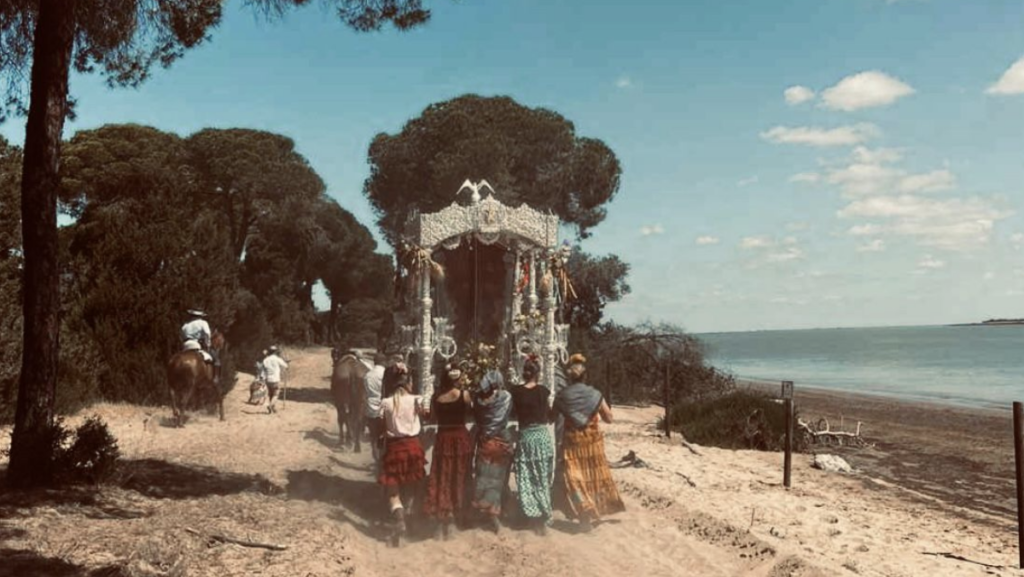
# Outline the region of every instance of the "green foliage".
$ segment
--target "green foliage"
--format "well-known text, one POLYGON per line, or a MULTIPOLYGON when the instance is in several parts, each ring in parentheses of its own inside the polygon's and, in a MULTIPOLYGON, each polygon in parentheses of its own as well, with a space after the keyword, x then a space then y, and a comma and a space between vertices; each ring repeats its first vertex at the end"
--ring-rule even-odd
POLYGON ((559 114, 547 109, 526 107, 507 97, 486 97, 467 95, 428 106, 420 116, 408 122, 397 135, 378 134, 369 148, 371 173, 364 185, 364 192, 377 212, 378 222, 389 243, 396 247, 402 228, 414 212, 434 212, 452 203, 460 186, 466 178, 485 179, 493 186, 500 201, 511 206, 526 203, 536 208, 550 210, 567 223, 574 225, 580 238, 587 238, 589 230, 605 219, 605 206, 617 193, 621 170, 618 160, 609 147, 599 140, 577 136, 573 124, 559 114))
POLYGON ((588 330, 598 325, 602 319, 604 307, 610 302, 616 302, 629 293, 631 289, 627 282, 629 266, 615 255, 610 255, 598 258, 576 249, 570 256, 566 267, 573 285, 576 298, 567 301, 565 307, 565 321, 575 329, 588 330))
POLYGON ((20 150, 0 138, 0 352, 0 423, 13 420, 16 394, 19 379, 22 347, 22 306, 21 273, 22 268, 20 214, 20 171, 21 157, 20 150))
POLYGON ((721 372, 708 364, 703 344, 697 339, 676 326, 643 324, 632 327, 606 323, 592 329, 571 334, 570 349, 588 356, 588 381, 611 395, 613 402, 664 403, 666 379, 668 383, 668 402, 673 404, 717 397, 733 388, 736 382, 732 376, 721 372))
MULTIPOLYGON (((727 394, 678 404, 673 407, 671 414, 672 427, 682 432, 687 440, 698 444, 731 449, 750 449, 766 451, 780 451, 783 447, 785 431, 784 408, 767 394, 746 390, 736 390, 727 394)), ((794 449, 799 452, 805 450, 802 439, 797 437, 794 449)))
MULTIPOLYGON (((62 417, 57 417, 47 431, 46 444, 54 457, 55 477, 62 484, 101 483, 109 479, 115 471, 121 455, 116 438, 111 434, 105 422, 97 416, 90 416, 73 432, 67 427, 62 417)), ((9 455, 9 450, 4 450, 3 455, 9 455)))
POLYGON ((110 478, 115 471, 120 455, 120 450, 116 439, 110 432, 105 422, 97 416, 92 416, 76 429, 73 443, 58 455, 57 463, 60 473, 73 482, 85 482, 91 484, 101 483, 110 478))

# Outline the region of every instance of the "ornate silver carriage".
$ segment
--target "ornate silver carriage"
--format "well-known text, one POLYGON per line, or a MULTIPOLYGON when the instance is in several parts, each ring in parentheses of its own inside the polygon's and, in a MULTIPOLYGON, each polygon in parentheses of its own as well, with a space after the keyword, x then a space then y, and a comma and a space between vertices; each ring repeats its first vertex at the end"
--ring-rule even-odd
POLYGON ((556 313, 566 292, 572 292, 564 268, 570 247, 558 244, 559 218, 524 205, 510 208, 497 200, 488 182, 471 183, 468 179, 458 192, 471 191, 468 203, 455 203, 435 213, 417 215, 408 223, 399 257, 399 268, 406 273, 403 296, 405 304, 396 319, 401 327, 401 347, 406 356, 413 364, 420 394, 432 395, 436 364, 446 362, 467 346, 478 346, 482 343, 494 348, 508 382, 517 383, 525 354, 536 353, 542 363, 541 384, 555 391, 555 363, 566 361, 569 332, 568 324, 558 324, 556 313), (480 190, 491 192, 481 199, 480 190))

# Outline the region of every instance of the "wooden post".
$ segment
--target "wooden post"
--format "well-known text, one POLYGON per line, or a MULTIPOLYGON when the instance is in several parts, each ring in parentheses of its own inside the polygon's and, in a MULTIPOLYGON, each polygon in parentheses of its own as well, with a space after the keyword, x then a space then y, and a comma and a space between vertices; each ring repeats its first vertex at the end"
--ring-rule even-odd
POLYGON ((611 365, 610 360, 606 358, 605 367, 605 399, 609 406, 613 405, 612 404, 612 388, 611 369, 611 365))
POLYGON ((784 459, 784 476, 783 483, 786 488, 791 487, 792 448, 794 406, 792 397, 784 400, 785 420, 785 436, 784 459))
POLYGON ((1019 567, 1024 569, 1024 446, 1022 438, 1022 429, 1024 429, 1024 405, 1020 402, 1013 402, 1013 411, 1014 445, 1015 454, 1017 511, 1018 521, 1018 539, 1019 567))
POLYGON ((664 414, 666 438, 671 438, 670 423, 671 415, 669 386, 670 372, 671 367, 670 363, 666 362, 665 369, 665 378, 663 395, 664 397, 664 404, 665 414, 664 414))

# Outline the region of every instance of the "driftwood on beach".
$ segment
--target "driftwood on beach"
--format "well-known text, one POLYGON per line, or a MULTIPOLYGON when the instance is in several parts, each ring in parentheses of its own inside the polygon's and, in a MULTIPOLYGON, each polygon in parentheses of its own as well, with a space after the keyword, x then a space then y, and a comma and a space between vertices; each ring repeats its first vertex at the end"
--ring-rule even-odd
POLYGON ((862 422, 858 421, 855 432, 838 430, 833 432, 827 419, 823 417, 818 421, 817 425, 813 426, 802 419, 797 418, 797 426, 805 436, 809 443, 815 444, 840 446, 844 445, 864 447, 872 447, 875 443, 870 443, 861 436, 862 422))

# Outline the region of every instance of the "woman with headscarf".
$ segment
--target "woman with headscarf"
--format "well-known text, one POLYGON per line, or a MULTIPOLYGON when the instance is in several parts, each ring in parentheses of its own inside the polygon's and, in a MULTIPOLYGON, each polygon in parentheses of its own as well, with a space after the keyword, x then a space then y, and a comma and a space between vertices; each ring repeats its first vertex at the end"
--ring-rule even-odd
POLYGON ((468 391, 464 391, 458 386, 462 375, 461 370, 454 366, 449 366, 441 386, 432 399, 432 414, 436 417, 438 432, 433 451, 424 510, 427 516, 438 522, 441 534, 446 540, 450 537, 457 517, 461 519, 465 508, 472 453, 472 447, 466 424, 466 417, 472 407, 472 402, 468 391))
POLYGON ((491 369, 481 380, 474 401, 474 414, 477 432, 476 457, 476 474, 473 507, 486 517, 489 525, 496 533, 500 531, 501 525, 499 519, 501 512, 502 499, 507 482, 508 468, 513 449, 511 436, 508 430, 508 421, 512 406, 512 396, 508 391, 503 389, 503 378, 500 372, 491 369))
POLYGON ((409 498, 425 475, 425 454, 419 439, 421 428, 421 416, 426 413, 426 404, 422 396, 413 394, 409 373, 402 365, 394 370, 394 391, 382 400, 381 407, 385 430, 385 446, 378 481, 386 490, 389 501, 389 509, 396 526, 395 540, 405 533, 405 514, 403 500, 403 493, 409 498))
POLYGON ((554 444, 551 432, 547 426, 550 421, 549 390, 536 382, 540 374, 540 364, 533 355, 524 362, 523 377, 525 383, 512 389, 511 394, 519 425, 520 435, 513 462, 519 503, 523 513, 531 522, 536 532, 541 535, 545 534, 552 513, 551 500, 551 490, 553 475, 554 444))
POLYGON ((600 521, 601 516, 624 511, 625 507, 612 478, 605 451, 603 436, 598 423, 599 418, 607 423, 612 423, 612 411, 598 390, 584 383, 586 358, 576 353, 569 359, 568 377, 571 384, 558 392, 554 402, 554 409, 564 424, 561 442, 563 460, 559 482, 565 493, 564 509, 567 516, 578 520, 584 530, 589 530, 593 523, 600 521))

